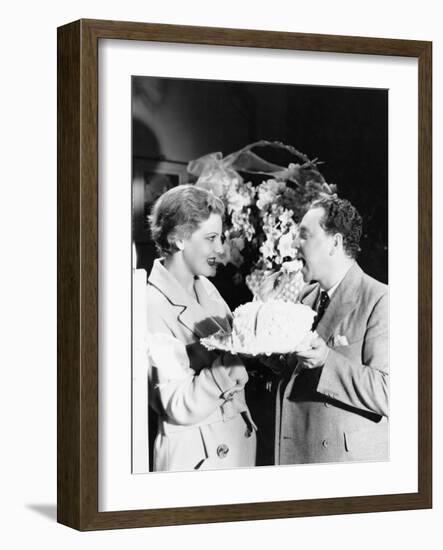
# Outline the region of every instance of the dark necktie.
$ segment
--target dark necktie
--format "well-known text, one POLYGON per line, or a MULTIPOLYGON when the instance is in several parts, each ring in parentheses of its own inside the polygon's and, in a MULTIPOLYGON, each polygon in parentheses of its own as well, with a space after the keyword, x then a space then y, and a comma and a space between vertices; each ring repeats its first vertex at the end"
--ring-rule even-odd
POLYGON ((310 330, 314 331, 323 316, 324 313, 330 301, 328 293, 324 291, 321 291, 320 298, 317 310, 317 314, 313 322, 312 329, 310 330))

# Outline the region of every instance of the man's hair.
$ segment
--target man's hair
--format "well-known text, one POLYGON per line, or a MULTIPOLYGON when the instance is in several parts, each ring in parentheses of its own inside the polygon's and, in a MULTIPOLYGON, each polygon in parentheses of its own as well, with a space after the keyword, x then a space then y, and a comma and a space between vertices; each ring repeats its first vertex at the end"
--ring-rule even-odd
POLYGON ((172 188, 162 195, 155 203, 149 220, 152 237, 161 256, 169 255, 177 251, 176 240, 188 238, 198 229, 200 224, 208 219, 212 213, 218 214, 223 217, 225 209, 222 201, 211 192, 191 184, 185 184, 172 188))
POLYGON ((330 235, 340 233, 343 238, 343 248, 348 256, 355 259, 361 250, 359 244, 362 233, 362 219, 356 208, 347 199, 341 199, 336 196, 328 196, 315 200, 310 206, 310 208, 323 208, 324 214, 320 222, 320 226, 330 235))

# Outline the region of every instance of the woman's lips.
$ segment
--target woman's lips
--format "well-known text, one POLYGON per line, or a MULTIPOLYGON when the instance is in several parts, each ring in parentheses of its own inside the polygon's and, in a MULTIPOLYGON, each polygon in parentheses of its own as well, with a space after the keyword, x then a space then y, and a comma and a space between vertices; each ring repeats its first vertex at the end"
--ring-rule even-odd
POLYGON ((215 258, 208 258, 207 263, 212 267, 216 267, 217 263, 217 259, 215 258))

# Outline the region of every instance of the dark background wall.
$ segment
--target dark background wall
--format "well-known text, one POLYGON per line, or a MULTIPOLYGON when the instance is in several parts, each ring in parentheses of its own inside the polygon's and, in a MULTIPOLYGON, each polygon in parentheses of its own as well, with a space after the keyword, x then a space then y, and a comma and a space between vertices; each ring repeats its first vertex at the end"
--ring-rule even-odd
MULTIPOLYGON (((224 156, 260 139, 281 141, 291 145, 311 158, 318 158, 324 163, 319 167, 327 182, 337 185, 339 195, 350 200, 359 210, 365 222, 359 262, 365 271, 383 282, 388 282, 388 90, 276 84, 169 79, 146 77, 133 77, 133 157, 172 161, 183 170, 189 161, 211 152, 221 151, 224 156)), ((141 261, 149 269, 153 248, 146 243, 138 245, 141 261)))

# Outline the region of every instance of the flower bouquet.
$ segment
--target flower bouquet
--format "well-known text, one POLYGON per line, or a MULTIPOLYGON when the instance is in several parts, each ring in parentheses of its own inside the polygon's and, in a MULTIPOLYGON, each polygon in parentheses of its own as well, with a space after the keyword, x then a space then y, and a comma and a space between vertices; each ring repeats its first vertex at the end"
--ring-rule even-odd
POLYGON ((220 153, 213 153, 188 163, 188 172, 197 178, 196 185, 208 189, 224 201, 226 208, 224 254, 221 260, 225 266, 235 266, 233 279, 239 281, 245 280, 254 297, 263 301, 274 299, 296 302, 304 283, 300 272, 301 264, 297 260, 296 240, 298 235, 298 224, 310 202, 323 195, 335 193, 335 186, 327 183, 318 169, 318 159, 311 160, 305 155, 289 145, 261 140, 225 157, 220 153), (279 158, 283 155, 290 159, 286 167, 262 158, 265 150, 279 158))

